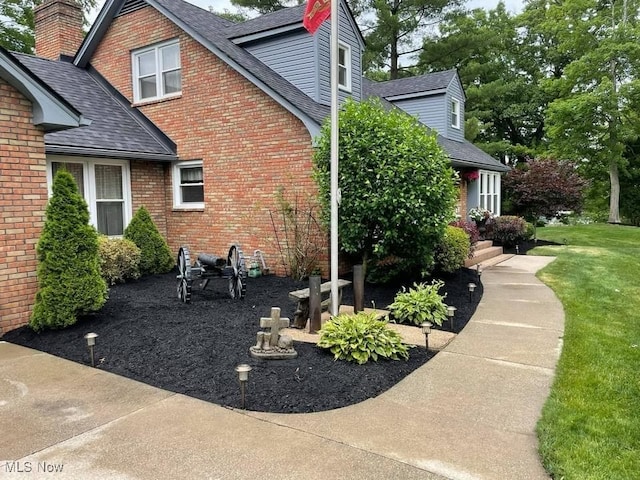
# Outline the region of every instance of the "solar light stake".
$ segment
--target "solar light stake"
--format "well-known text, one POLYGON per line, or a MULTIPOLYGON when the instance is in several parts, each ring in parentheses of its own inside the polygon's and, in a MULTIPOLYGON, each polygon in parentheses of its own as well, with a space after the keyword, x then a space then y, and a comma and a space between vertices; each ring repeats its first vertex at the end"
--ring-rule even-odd
POLYGON ((96 340, 95 340, 98 336, 98 334, 92 332, 87 334, 83 337, 86 339, 90 354, 91 366, 95 368, 94 348, 96 340))
POLYGON ((433 325, 431 322, 424 322, 421 324, 422 332, 424 333, 425 337, 425 342, 426 348, 427 354, 429 349, 429 344, 428 337, 431 332, 431 327, 432 329, 433 325))
POLYGON ((479 281, 480 279, 482 274, 482 270, 479 263, 476 267, 476 271, 477 275, 479 281))
POLYGON ((238 374, 240 384, 241 396, 241 408, 245 410, 245 391, 249 373, 252 369, 251 365, 245 364, 240 364, 234 369, 238 374))
POLYGON ((447 306, 447 316, 448 316, 451 323, 451 327, 452 333, 454 330, 454 316, 457 309, 455 306, 447 306))
POLYGON ((469 302, 471 302, 473 297, 473 292, 475 291, 476 285, 475 283, 470 283, 468 284, 469 296, 469 302))
POLYGON ((515 247, 516 253, 516 255, 519 255, 519 246, 517 243, 515 247))

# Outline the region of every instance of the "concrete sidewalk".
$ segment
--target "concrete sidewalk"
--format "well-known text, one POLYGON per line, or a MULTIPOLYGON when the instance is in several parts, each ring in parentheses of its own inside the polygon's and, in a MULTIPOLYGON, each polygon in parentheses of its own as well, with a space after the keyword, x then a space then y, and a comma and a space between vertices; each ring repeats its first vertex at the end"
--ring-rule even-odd
POLYGON ((321 413, 289 415, 236 411, 156 388, 29 349, 0 342, 0 479, 56 478, 73 479, 258 479, 485 479, 548 479, 538 459, 535 426, 551 383, 563 332, 563 310, 558 300, 533 274, 551 258, 519 256, 483 272, 484 296, 474 316, 462 333, 432 360, 379 397, 345 408, 321 413))

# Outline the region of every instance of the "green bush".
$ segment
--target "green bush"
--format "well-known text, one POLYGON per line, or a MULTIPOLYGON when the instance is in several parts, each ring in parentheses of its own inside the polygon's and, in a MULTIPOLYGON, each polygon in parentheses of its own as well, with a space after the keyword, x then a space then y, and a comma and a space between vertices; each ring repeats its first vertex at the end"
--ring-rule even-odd
POLYGON ((524 240, 529 240, 533 238, 534 238, 536 232, 536 228, 533 223, 529 222, 526 222, 526 227, 524 240))
POLYGON ((166 241, 160 234, 148 211, 143 205, 136 213, 124 232, 124 238, 131 240, 141 250, 140 267, 141 275, 165 273, 171 270, 174 264, 174 260, 166 241))
POLYGON ((400 334, 389 328, 386 320, 379 320, 375 314, 360 312, 356 315, 341 314, 326 322, 320 331, 319 347, 329 349, 334 355, 335 359, 354 361, 361 365, 372 359, 376 362, 379 357, 395 360, 402 358, 406 360, 409 356, 409 346, 403 343, 400 334))
POLYGON ((75 324, 78 316, 99 310, 107 300, 107 286, 100 274, 98 247, 98 235, 94 227, 89 224, 89 214, 87 204, 79 193, 72 175, 63 169, 55 175, 52 188, 53 194, 46 208, 46 219, 37 246, 38 268, 37 266, 38 288, 32 315, 29 324, 36 332, 46 328, 63 328, 75 324))
POLYGON ((493 234, 493 239, 505 246, 513 246, 527 239, 527 227, 526 222, 522 217, 512 216, 501 216, 494 219, 493 234))
POLYGON ((129 279, 136 279, 140 277, 140 265, 141 251, 132 241, 124 238, 110 238, 106 236, 99 236, 99 243, 100 267, 102 276, 108 284, 112 285, 118 282, 124 282, 129 279))
POLYGON ((419 325, 425 322, 429 322, 439 325, 446 319, 447 307, 444 301, 446 295, 441 295, 437 292, 444 286, 444 282, 435 279, 430 285, 422 283, 416 284, 407 291, 404 287, 396 296, 393 303, 389 307, 395 319, 401 322, 407 322, 419 325))
POLYGON ((443 237, 437 246, 435 254, 436 267, 443 272, 452 273, 464 266, 464 262, 470 256, 471 246, 469 235, 461 228, 449 225, 446 229, 443 237))

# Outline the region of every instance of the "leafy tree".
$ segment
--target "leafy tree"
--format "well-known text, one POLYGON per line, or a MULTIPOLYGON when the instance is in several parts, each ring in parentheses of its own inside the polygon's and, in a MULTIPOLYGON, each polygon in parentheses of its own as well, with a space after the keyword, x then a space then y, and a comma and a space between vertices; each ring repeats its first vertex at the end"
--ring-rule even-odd
POLYGON ((522 160, 533 157, 538 152, 544 149, 544 106, 548 100, 538 85, 538 81, 545 75, 540 66, 533 40, 524 37, 523 18, 509 13, 506 9, 501 1, 496 8, 488 11, 477 9, 470 12, 455 12, 446 16, 439 26, 439 35, 425 38, 417 71, 428 72, 457 68, 467 96, 465 108, 466 115, 465 134, 469 141, 473 141, 488 153, 504 160, 515 157, 522 160))
POLYGON ((143 205, 136 213, 127 227, 124 232, 124 238, 128 239, 134 242, 141 251, 140 266, 140 273, 144 275, 164 273, 170 271, 174 264, 174 260, 166 241, 160 234, 147 209, 143 205))
POLYGON ((75 323, 79 315, 99 310, 106 303, 107 293, 107 286, 101 275, 98 248, 98 235, 94 227, 89 224, 89 214, 87 204, 79 193, 71 174, 61 169, 55 176, 52 188, 53 194, 46 209, 46 218, 42 233, 37 245, 38 265, 37 273, 39 286, 30 323, 31 328, 37 331, 47 328, 63 328, 75 323))
POLYGON ((550 15, 544 25, 555 26, 558 32, 558 50, 572 59, 565 69, 563 76, 548 84, 547 89, 556 91, 558 99, 551 103, 547 111, 547 131, 551 142, 552 152, 559 156, 579 161, 586 175, 596 178, 606 171, 609 177, 609 223, 620 223, 619 205, 620 191, 620 172, 627 164, 624 154, 626 146, 637 139, 639 134, 640 84, 638 77, 640 70, 640 13, 637 1, 629 0, 621 4, 614 1, 578 0, 569 0, 549 7, 550 15))
MULTIPOLYGON (((369 258, 382 259, 391 255, 411 260, 416 266, 430 266, 433 259, 433 252, 453 214, 457 191, 453 182, 454 175, 447 157, 437 143, 436 137, 414 118, 397 109, 385 110, 379 100, 373 99, 363 103, 347 100, 340 113, 339 144, 339 181, 342 195, 338 223, 341 250, 360 256, 365 264, 369 258)), ((314 155, 315 177, 318 182, 325 220, 330 214, 330 123, 326 122, 318 139, 318 147, 314 155)))
POLYGON ((550 159, 536 159, 528 162, 523 166, 513 169, 504 176, 502 185, 516 212, 532 220, 536 220, 540 216, 554 217, 558 212, 565 210, 580 211, 583 205, 585 188, 587 187, 587 182, 578 172, 575 164, 568 161, 562 162, 550 159))
MULTIPOLYGON (((11 51, 21 52, 30 54, 34 52, 34 9, 37 5, 41 4, 43 0, 3 0, 0 3, 0 45, 11 51)), ((87 25, 86 14, 97 5, 97 0, 78 0, 82 7, 85 14, 85 23, 87 25)))

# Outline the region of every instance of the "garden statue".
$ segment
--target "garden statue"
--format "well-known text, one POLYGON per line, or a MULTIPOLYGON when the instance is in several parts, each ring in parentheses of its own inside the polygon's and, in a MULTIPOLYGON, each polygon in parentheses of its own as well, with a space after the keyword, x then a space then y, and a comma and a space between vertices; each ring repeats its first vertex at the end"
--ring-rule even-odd
POLYGON ((280 313, 281 309, 278 307, 272 307, 271 312, 271 317, 264 317, 260 319, 260 328, 270 328, 269 332, 260 331, 257 335, 257 341, 255 346, 250 347, 250 353, 252 357, 266 359, 280 359, 297 358, 297 353, 293 346, 293 339, 288 335, 280 335, 280 329, 289 327, 289 318, 280 318, 280 313))

